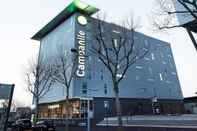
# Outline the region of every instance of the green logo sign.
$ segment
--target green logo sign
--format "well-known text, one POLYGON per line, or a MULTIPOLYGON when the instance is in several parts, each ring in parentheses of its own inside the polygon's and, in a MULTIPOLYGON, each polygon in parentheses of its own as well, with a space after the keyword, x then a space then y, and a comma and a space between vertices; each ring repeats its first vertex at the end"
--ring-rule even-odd
POLYGON ((77 19, 78 23, 82 25, 86 25, 87 24, 87 20, 86 17, 82 16, 78 16, 77 19))

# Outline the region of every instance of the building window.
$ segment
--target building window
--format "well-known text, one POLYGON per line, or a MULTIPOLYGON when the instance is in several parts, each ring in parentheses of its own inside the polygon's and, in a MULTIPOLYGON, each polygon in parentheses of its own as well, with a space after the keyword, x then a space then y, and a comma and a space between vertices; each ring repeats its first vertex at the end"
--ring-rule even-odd
POLYGON ((176 75, 176 72, 171 72, 172 75, 176 75))
POLYGON ((171 84, 171 81, 168 81, 167 79, 166 83, 171 84))
POLYGON ((88 71, 87 76, 88 79, 91 79, 92 77, 91 72, 92 74, 91 69, 91 67, 89 65, 87 68, 88 71))
POLYGON ((101 80, 103 80, 103 74, 101 74, 101 80))
POLYGON ((147 81, 154 82, 154 79, 150 78, 148 78, 147 81))
POLYGON ((92 57, 90 56, 88 56, 88 61, 92 61, 92 57))
POLYGON ((162 64, 168 64, 164 61, 162 61, 162 64))
POLYGON ((137 40, 139 38, 136 36, 134 36, 134 39, 137 40))
POLYGON ((83 82, 82 87, 82 94, 87 95, 87 82, 83 82))
POLYGON ((155 56, 154 53, 151 53, 151 56, 152 60, 155 60, 155 56))
POLYGON ((148 40, 145 39, 144 41, 146 46, 148 46, 148 40))
POLYGON ((160 54, 163 59, 164 55, 161 51, 160 53, 160 54))
POLYGON ((136 49, 135 45, 133 45, 133 51, 136 49))
POLYGON ((118 43, 117 39, 113 39, 113 43, 116 48, 118 47, 118 43))
POLYGON ((142 66, 136 66, 136 69, 142 69, 142 66))
POLYGON ((169 54, 168 57, 171 58, 173 57, 169 54))
POLYGON ((139 80, 141 78, 138 76, 136 76, 136 80, 139 80))
POLYGON ((121 68, 120 67, 119 63, 117 66, 117 69, 121 68))
POLYGON ((146 57, 143 58, 148 61, 150 60, 150 58, 146 57))
POLYGON ((105 82, 104 87, 104 93, 106 96, 107 92, 107 84, 105 82))
POLYGON ((147 48, 143 48, 143 49, 146 53, 148 50, 147 48))
POLYGON ((116 30, 113 30, 113 32, 119 34, 120 32, 116 30))
POLYGON ((148 69, 151 75, 153 75, 153 72, 151 67, 148 68, 148 69))
POLYGON ((99 59, 98 57, 98 62, 103 62, 99 59))
POLYGON ((171 62, 169 63, 171 68, 173 68, 173 64, 171 62))
POLYGON ((161 73, 159 73, 160 80, 163 81, 163 77, 161 73))
POLYGON ((88 74, 88 79, 91 80, 92 78, 90 71, 88 74))
POLYGON ((122 76, 122 74, 118 74, 115 76, 120 77, 122 76))

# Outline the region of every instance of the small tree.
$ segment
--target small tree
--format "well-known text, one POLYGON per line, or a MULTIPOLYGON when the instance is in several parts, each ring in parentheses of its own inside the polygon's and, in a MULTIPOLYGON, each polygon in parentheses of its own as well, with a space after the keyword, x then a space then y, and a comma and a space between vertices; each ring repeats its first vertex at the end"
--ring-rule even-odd
POLYGON ((72 80, 74 76, 74 72, 75 72, 74 66, 76 62, 77 61, 73 60, 72 55, 70 50, 70 52, 68 51, 62 52, 64 51, 58 51, 58 53, 55 57, 55 63, 53 65, 54 70, 53 77, 54 80, 66 88, 66 100, 69 100, 69 95, 70 97, 69 91, 72 80))
POLYGON ((113 90, 115 95, 116 110, 118 119, 118 123, 119 127, 122 126, 121 109, 120 101, 119 99, 120 83, 125 77, 128 70, 132 65, 145 56, 148 52, 148 45, 147 47, 139 44, 135 44, 135 38, 134 40, 136 26, 134 23, 133 18, 129 18, 122 23, 122 27, 116 29, 114 29, 118 31, 114 32, 112 30, 107 30, 106 25, 107 26, 103 21, 104 17, 101 18, 98 14, 98 19, 102 19, 102 20, 98 20, 96 24, 94 37, 96 41, 92 46, 92 52, 97 55, 100 60, 104 65, 109 72, 110 73, 113 86, 113 90))
POLYGON ((40 58, 38 62, 38 60, 35 61, 33 60, 29 62, 28 69, 26 73, 26 79, 27 89, 33 96, 35 104, 35 121, 39 120, 38 119, 38 105, 40 100, 46 93, 50 91, 51 87, 54 83, 55 82, 51 79, 52 77, 52 72, 53 74, 52 67, 49 63, 44 63, 40 58))
POLYGON ((197 51, 197 44, 191 31, 191 28, 197 28, 195 27, 186 27, 189 25, 185 24, 182 25, 178 23, 176 17, 177 15, 181 16, 185 18, 189 18, 189 19, 193 18, 193 21, 197 22, 197 0, 155 0, 156 4, 154 9, 153 10, 151 18, 152 17, 151 19, 150 19, 153 26, 154 30, 162 30, 166 31, 166 29, 169 29, 178 27, 182 27, 186 28, 191 40, 193 43, 197 51), (183 8, 177 9, 175 9, 175 4, 176 4, 183 8))
MULTIPOLYGON (((64 48, 62 48, 58 50, 58 54, 55 57, 55 63, 53 65, 54 69, 53 78, 54 81, 62 85, 66 90, 66 118, 70 117, 70 115, 69 113, 72 108, 72 106, 69 101, 70 94, 69 92, 71 84, 72 81, 74 76, 75 70, 75 66, 74 66, 76 63, 75 57, 73 60, 71 51, 65 51, 61 50, 64 48)), ((68 120, 66 123, 66 130, 68 131, 68 120)))

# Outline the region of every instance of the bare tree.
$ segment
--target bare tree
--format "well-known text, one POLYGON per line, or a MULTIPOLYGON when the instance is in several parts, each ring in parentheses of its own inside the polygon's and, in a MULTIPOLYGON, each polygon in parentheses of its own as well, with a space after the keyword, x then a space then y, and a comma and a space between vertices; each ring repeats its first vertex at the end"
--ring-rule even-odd
POLYGON ((118 120, 118 124, 120 128, 122 126, 121 109, 120 101, 119 99, 120 83, 126 76, 126 74, 129 68, 135 63, 142 58, 148 53, 148 49, 149 47, 144 45, 136 44, 134 37, 135 37, 135 25, 132 17, 122 22, 122 27, 115 26, 117 27, 114 32, 114 29, 108 30, 110 28, 106 26, 109 26, 102 21, 105 19, 105 16, 97 15, 98 19, 102 19, 97 21, 94 33, 94 37, 96 42, 92 45, 92 51, 100 60, 104 65, 109 72, 111 76, 111 78, 113 85, 113 89, 115 96, 116 109, 118 120))
POLYGON ((55 63, 53 65, 55 73, 54 71, 53 75, 53 79, 57 82, 61 84, 62 86, 66 88, 66 100, 69 100, 69 95, 70 97, 69 91, 72 80, 74 76, 75 68, 74 70, 75 60, 73 60, 72 55, 70 50, 70 52, 68 51, 62 52, 64 51, 58 51, 58 53, 55 57, 55 63))
POLYGON ((178 22, 177 24, 176 17, 177 15, 181 15, 184 17, 189 17, 195 19, 193 20, 197 20, 197 0, 156 0, 155 3, 156 3, 152 13, 153 13, 152 24, 159 29, 168 29, 176 27, 183 27, 186 25, 180 25, 178 22), (179 4, 180 8, 181 6, 182 8, 176 10, 175 7, 176 4, 179 4))
MULTIPOLYGON (((65 94, 66 92, 66 120, 67 118, 67 121, 71 114, 70 113, 70 112, 72 109, 72 105, 69 101, 70 94, 69 92, 71 84, 72 81, 74 76, 75 72, 76 57, 71 57, 73 56, 71 51, 68 50, 66 51, 61 50, 64 48, 60 48, 62 49, 58 49, 58 53, 55 57, 55 63, 53 64, 54 70, 55 68, 53 75, 53 80, 63 86, 66 90, 65 94)), ((66 130, 68 130, 68 120, 66 123, 66 130)))
POLYGON ((166 29, 176 28, 177 27, 182 27, 186 28, 187 31, 193 44, 197 51, 197 44, 191 30, 192 28, 196 28, 196 26, 190 26, 188 25, 192 23, 191 22, 196 22, 192 24, 195 25, 197 24, 195 24, 197 21, 197 0, 155 0, 156 4, 154 7, 152 14, 151 19, 150 19, 153 26, 154 30, 158 31, 158 30, 162 31, 160 30, 166 31, 166 29), (194 20, 190 22, 191 23, 184 23, 179 24, 177 21, 176 16, 181 16, 183 17, 181 18, 194 20), (175 6, 181 7, 176 9, 175 6))
POLYGON ((38 119, 38 106, 40 99, 50 91, 51 87, 54 83, 54 79, 53 81, 52 78, 51 80, 53 71, 52 72, 52 67, 49 63, 43 62, 41 58, 40 57, 39 61, 37 60, 33 61, 35 60, 30 61, 27 70, 26 75, 26 79, 27 89, 33 96, 35 104, 35 121, 39 120, 38 119))

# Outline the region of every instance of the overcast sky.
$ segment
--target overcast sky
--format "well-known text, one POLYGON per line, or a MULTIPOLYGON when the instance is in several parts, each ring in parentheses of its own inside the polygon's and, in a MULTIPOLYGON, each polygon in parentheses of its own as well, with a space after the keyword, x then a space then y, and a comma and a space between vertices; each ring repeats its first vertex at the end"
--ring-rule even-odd
MULTIPOLYGON (((30 39, 36 32, 46 24, 69 4, 72 0, 9 0, 5 0, 0 2, 0 61, 1 59, 0 68, 0 83, 15 83, 14 99, 26 105, 31 105, 32 98, 30 94, 26 91, 26 87, 24 83, 24 77, 27 61, 37 54, 39 47, 39 42, 30 39)), ((140 19, 140 23, 142 27, 140 31, 144 33, 171 43, 172 48, 177 69, 182 89, 184 96, 193 96, 197 89, 196 85, 197 85, 196 75, 197 73, 197 53, 194 48, 189 38, 184 29, 175 29, 171 30, 169 34, 159 34, 153 33, 150 29, 150 24, 148 21, 148 16, 151 12, 152 7, 154 7, 153 0, 116 0, 118 1, 110 0, 83 0, 97 7, 107 13, 108 16, 110 17, 112 21, 117 21, 122 18, 127 16, 133 12, 135 17, 140 19)))

